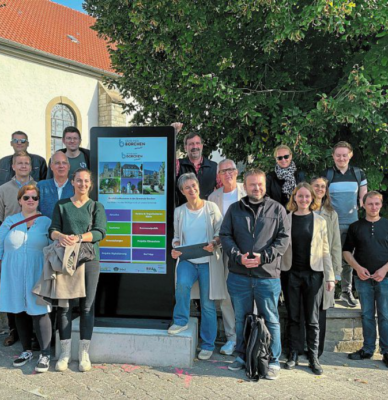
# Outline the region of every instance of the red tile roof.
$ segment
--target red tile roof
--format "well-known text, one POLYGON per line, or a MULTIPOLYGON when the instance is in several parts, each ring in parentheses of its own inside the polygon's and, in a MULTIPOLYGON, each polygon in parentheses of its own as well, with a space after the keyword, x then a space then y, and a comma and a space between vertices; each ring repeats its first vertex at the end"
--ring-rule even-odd
POLYGON ((106 41, 97 37, 97 33, 91 29, 95 19, 85 14, 47 0, 0 0, 0 37, 39 50, 109 72, 114 72, 111 65, 106 41), (68 36, 69 35, 77 39, 78 43, 73 42, 68 36))

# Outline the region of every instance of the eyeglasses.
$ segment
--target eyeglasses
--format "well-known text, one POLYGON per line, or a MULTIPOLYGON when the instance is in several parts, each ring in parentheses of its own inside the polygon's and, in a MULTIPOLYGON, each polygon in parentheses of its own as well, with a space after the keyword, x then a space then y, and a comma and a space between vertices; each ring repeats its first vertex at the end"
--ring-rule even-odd
POLYGON ((219 171, 220 174, 232 173, 237 170, 235 169, 237 168, 230 168, 226 169, 220 170, 219 171))
POLYGON ((15 139, 15 138, 11 140, 12 143, 19 144, 23 144, 29 141, 26 139, 15 139))
POLYGON ((37 196, 32 196, 24 195, 23 197, 22 195, 22 199, 25 201, 29 201, 27 200, 32 199, 34 201, 38 201, 39 199, 39 197, 37 196))
POLYGON ((290 154, 282 156, 279 156, 275 158, 279 161, 284 160, 282 159, 288 160, 290 156, 290 154))
POLYGON ((70 137, 66 137, 65 140, 71 142, 75 142, 80 141, 80 138, 78 137, 73 137, 75 138, 70 137))

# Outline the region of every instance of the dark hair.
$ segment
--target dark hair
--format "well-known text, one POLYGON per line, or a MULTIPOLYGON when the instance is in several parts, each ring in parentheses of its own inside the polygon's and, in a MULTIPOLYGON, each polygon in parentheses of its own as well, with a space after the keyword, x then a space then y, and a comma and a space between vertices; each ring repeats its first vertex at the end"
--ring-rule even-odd
POLYGON ((302 182, 297 185, 293 191, 289 201, 287 205, 287 210, 295 212, 299 209, 295 200, 295 197, 298 191, 302 188, 308 189, 311 195, 312 199, 311 205, 310 203, 309 207, 310 212, 311 211, 315 211, 318 209, 318 205, 315 201, 316 196, 310 184, 306 182, 302 182))
POLYGON ((16 132, 12 133, 11 137, 13 140, 14 136, 15 135, 23 135, 27 140, 28 142, 28 135, 25 133, 21 131, 14 131, 16 132))
POLYGON ((62 138, 64 139, 67 133, 76 133, 80 136, 79 137, 81 141, 81 136, 80 132, 77 127, 71 126, 69 126, 64 129, 62 138))
POLYGON ((89 192, 93 189, 94 183, 92 173, 88 168, 78 168, 73 174, 71 178, 71 181, 74 181, 77 174, 83 172, 87 172, 90 176, 91 185, 89 191, 89 192))
POLYGON ((332 212, 334 211, 331 200, 329 189, 329 182, 327 178, 323 176, 316 176, 318 177, 313 177, 310 182, 311 186, 316 180, 320 179, 324 181, 326 186, 326 189, 324 197, 322 199, 322 207, 326 209, 327 211, 332 212))
POLYGON ((31 156, 25 151, 21 151, 14 153, 14 155, 12 157, 12 166, 15 163, 16 159, 16 158, 21 157, 25 157, 29 158, 30 162, 30 164, 32 163, 31 156))
POLYGON ((184 143, 185 147, 187 145, 187 141, 195 137, 196 136, 198 136, 200 139, 202 144, 203 142, 201 135, 197 132, 192 132, 187 134, 186 134, 184 138, 184 143))
POLYGON ((17 200, 19 201, 26 192, 30 190, 35 190, 37 193, 37 197, 40 198, 40 192, 38 187, 32 184, 28 184, 19 189, 17 196, 17 200))

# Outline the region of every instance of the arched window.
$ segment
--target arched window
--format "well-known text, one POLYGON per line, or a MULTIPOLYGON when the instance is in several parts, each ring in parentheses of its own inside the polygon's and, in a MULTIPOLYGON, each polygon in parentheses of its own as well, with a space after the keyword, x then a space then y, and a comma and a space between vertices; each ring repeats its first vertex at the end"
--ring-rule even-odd
POLYGON ((77 126, 77 123, 75 115, 72 109, 68 106, 62 103, 54 105, 51 111, 51 155, 55 153, 58 150, 63 148, 62 137, 63 131, 66 127, 71 126, 77 126))

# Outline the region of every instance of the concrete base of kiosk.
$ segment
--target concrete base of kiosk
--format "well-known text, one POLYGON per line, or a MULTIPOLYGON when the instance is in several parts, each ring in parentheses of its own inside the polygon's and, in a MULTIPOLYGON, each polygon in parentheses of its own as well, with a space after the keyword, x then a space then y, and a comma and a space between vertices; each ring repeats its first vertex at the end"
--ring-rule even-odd
MULTIPOLYGON (((96 318, 90 350, 90 358, 92 363, 127 363, 154 366, 192 367, 196 353, 198 333, 198 318, 190 318, 188 330, 174 336, 168 335, 167 331, 170 321, 162 320, 155 320, 108 318, 96 318)), ((72 322, 72 359, 78 361, 79 333, 79 317, 72 322)), ((58 359, 60 352, 60 340, 57 332, 56 343, 56 356, 58 359)))

